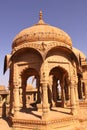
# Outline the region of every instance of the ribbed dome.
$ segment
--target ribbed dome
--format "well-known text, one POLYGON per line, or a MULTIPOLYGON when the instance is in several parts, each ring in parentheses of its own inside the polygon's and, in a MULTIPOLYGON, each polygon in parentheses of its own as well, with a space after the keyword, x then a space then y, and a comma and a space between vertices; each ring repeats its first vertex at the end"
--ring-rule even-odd
POLYGON ((72 42, 71 39, 68 34, 63 31, 60 29, 56 27, 52 26, 49 25, 44 22, 42 18, 42 13, 40 10, 40 18, 39 22, 31 27, 27 28, 23 30, 14 38, 12 48, 13 46, 13 48, 18 46, 27 42, 31 42, 44 41, 55 41, 62 42, 70 46, 72 46, 72 42))

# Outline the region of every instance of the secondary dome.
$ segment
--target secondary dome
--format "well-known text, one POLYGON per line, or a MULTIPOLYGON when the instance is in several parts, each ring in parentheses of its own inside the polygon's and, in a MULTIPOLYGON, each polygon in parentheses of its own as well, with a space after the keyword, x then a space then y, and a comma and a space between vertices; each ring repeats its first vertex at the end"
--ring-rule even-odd
POLYGON ((23 30, 15 37, 13 41, 12 48, 16 47, 27 42, 31 42, 44 41, 55 41, 62 42, 70 46, 72 46, 72 42, 71 39, 67 33, 66 33, 62 30, 56 27, 52 26, 49 25, 44 22, 42 18, 42 11, 40 11, 39 20, 39 22, 31 27, 27 28, 23 30))

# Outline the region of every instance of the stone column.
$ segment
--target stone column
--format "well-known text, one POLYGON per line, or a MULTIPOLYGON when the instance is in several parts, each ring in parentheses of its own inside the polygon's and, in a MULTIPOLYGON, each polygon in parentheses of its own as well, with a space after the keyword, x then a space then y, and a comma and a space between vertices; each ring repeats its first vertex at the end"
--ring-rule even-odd
POLYGON ((22 88, 20 86, 19 90, 20 102, 20 110, 23 106, 22 95, 23 91, 22 93, 22 88))
POLYGON ((75 99, 77 110, 79 107, 79 102, 78 89, 78 79, 77 75, 75 76, 74 74, 73 80, 73 84, 75 92, 75 99))
POLYGON ((20 107, 19 96, 19 88, 16 82, 14 84, 14 115, 15 117, 18 116, 20 107))
POLYGON ((61 100, 62 104, 61 104, 63 108, 64 106, 64 89, 63 82, 59 85, 61 85, 61 100))
POLYGON ((65 88, 65 76, 64 74, 60 84, 61 86, 62 94, 61 99, 62 97, 62 107, 66 107, 66 101, 65 88))
POLYGON ((77 110, 79 107, 79 100, 78 97, 79 99, 78 94, 78 89, 77 91, 78 87, 78 81, 76 77, 75 86, 74 84, 75 88, 75 92, 76 104, 77 110))
POLYGON ((75 81, 71 81, 70 90, 70 98, 71 110, 71 114, 73 115, 77 115, 76 102, 75 89, 75 81))
POLYGON ((69 76, 66 80, 66 82, 65 86, 67 86, 67 90, 66 99, 66 106, 70 106, 70 81, 69 76))
POLYGON ((48 100, 52 108, 53 97, 52 90, 53 79, 53 76, 51 74, 49 77, 49 82, 48 95, 48 100))
POLYGON ((10 87, 9 88, 10 96, 9 94, 10 98, 10 106, 9 115, 14 114, 14 108, 13 99, 14 101, 13 92, 13 83, 14 82, 10 81, 9 85, 10 87))
POLYGON ((9 88, 10 96, 9 94, 10 98, 10 104, 9 115, 13 115, 14 113, 14 108, 13 99, 14 101, 13 92, 13 69, 14 71, 13 66, 12 64, 10 67, 10 72, 9 77, 10 75, 9 82, 9 88))
POLYGON ((42 115, 42 119, 47 119, 48 117, 49 106, 48 101, 48 83, 47 82, 43 82, 41 83, 42 91, 42 110, 43 114, 42 115))
POLYGON ((48 90, 49 78, 48 65, 46 62, 44 62, 41 69, 40 81, 41 85, 42 93, 41 98, 42 96, 42 120, 47 120, 48 116, 49 109, 48 96, 48 90))
POLYGON ((81 79, 81 87, 82 99, 84 99, 84 95, 83 86, 83 81, 81 79))
POLYGON ((17 85, 19 85, 18 81, 19 83, 18 70, 17 65, 15 63, 13 66, 13 89, 14 103, 14 115, 15 117, 18 116, 19 111, 20 107, 20 103, 19 90, 19 86, 17 85))
POLYGON ((22 81, 21 76, 19 76, 19 85, 18 83, 19 89, 19 98, 20 106, 20 110, 23 106, 22 98, 22 94, 23 92, 22 93, 23 88, 22 90, 22 83, 21 85, 22 81))
POLYGON ((54 76, 53 79, 53 84, 52 89, 53 97, 52 106, 55 107, 57 106, 57 98, 58 94, 57 87, 58 85, 57 80, 54 76))

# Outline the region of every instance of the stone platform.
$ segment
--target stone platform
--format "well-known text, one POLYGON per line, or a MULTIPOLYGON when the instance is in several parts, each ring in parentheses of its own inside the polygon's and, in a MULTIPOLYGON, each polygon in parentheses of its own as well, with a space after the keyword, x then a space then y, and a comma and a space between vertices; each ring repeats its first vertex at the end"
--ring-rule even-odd
POLYGON ((12 120, 12 125, 14 129, 15 130, 85 130, 81 124, 80 121, 82 118, 83 117, 79 118, 81 117, 75 117, 71 115, 70 114, 70 109, 68 108, 55 108, 50 111, 49 112, 47 120, 45 120, 41 119, 42 113, 43 112, 31 111, 31 112, 27 110, 26 112, 19 112, 19 113, 18 117, 10 117, 11 122, 12 120))

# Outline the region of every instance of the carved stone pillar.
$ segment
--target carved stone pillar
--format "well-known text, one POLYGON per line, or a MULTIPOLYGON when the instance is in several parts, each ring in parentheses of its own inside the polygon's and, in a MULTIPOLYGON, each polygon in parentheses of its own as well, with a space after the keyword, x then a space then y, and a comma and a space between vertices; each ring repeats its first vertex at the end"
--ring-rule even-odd
POLYGON ((49 106, 48 101, 48 83, 44 82, 41 83, 42 91, 42 108, 43 114, 42 115, 42 119, 47 119, 48 117, 49 106))
POLYGON ((71 81, 70 90, 70 98, 71 110, 71 114, 73 115, 77 115, 76 100, 75 91, 75 81, 71 81))
POLYGON ((20 102, 20 108, 24 107, 23 106, 22 95, 23 91, 22 93, 22 88, 20 86, 19 90, 20 102))
POLYGON ((19 96, 19 88, 17 84, 15 82, 14 84, 14 116, 18 116, 20 107, 19 96))
POLYGON ((10 75, 8 76, 10 76, 9 80, 9 84, 10 96, 10 104, 9 115, 14 114, 14 108, 13 99, 14 101, 13 92, 13 64, 10 68, 10 75))
POLYGON ((13 90, 14 104, 14 116, 17 116, 19 112, 20 107, 20 103, 19 90, 19 85, 18 87, 19 83, 18 70, 18 68, 16 64, 14 64, 13 67, 13 90))
POLYGON ((58 94, 57 87, 58 85, 57 80, 54 76, 53 78, 53 84, 52 89, 53 97, 52 106, 55 107, 56 107, 57 103, 57 98, 58 94))
POLYGON ((82 99, 84 99, 84 94, 83 85, 83 81, 81 79, 81 87, 82 99))
POLYGON ((53 105, 52 106, 53 103, 53 94, 52 90, 53 80, 53 76, 51 74, 49 77, 49 83, 48 96, 48 100, 50 104, 51 108, 53 105))
POLYGON ((18 84, 19 90, 19 96, 20 108, 20 110, 23 106, 22 103, 23 105, 22 98, 22 83, 21 85, 22 81, 21 76, 19 76, 19 80, 18 84))
POLYGON ((65 83, 64 82, 66 81, 62 80, 61 87, 62 91, 61 89, 62 96, 61 94, 62 106, 63 107, 65 107, 65 94, 64 85, 65 83))
POLYGON ((77 74, 77 69, 76 64, 77 63, 73 62, 73 67, 71 69, 71 80, 70 91, 70 95, 71 99, 70 97, 71 107, 71 114, 73 115, 77 115, 78 113, 78 107, 76 106, 80 106, 78 104, 78 98, 77 85, 78 81, 77 74))
POLYGON ((75 86, 74 84, 75 88, 75 92, 76 104, 77 110, 79 107, 79 101, 78 97, 79 99, 78 92, 78 78, 76 76, 75 86))
POLYGON ((9 84, 9 88, 10 92, 9 90, 10 94, 10 106, 9 115, 12 114, 14 114, 14 108, 13 99, 14 101, 13 92, 13 82, 11 80, 9 84))

